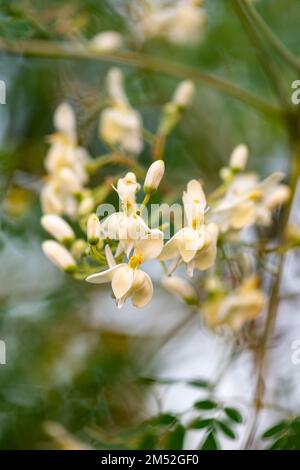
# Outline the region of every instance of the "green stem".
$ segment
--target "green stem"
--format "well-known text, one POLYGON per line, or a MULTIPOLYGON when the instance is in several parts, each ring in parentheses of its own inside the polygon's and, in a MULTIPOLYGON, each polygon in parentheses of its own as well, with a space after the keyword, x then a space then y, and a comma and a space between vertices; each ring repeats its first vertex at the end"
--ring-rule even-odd
POLYGON ((248 14, 252 19, 261 33, 264 37, 270 44, 278 54, 286 63, 299 72, 300 70, 300 62, 299 58, 292 53, 282 42, 274 33, 257 11, 251 1, 243 0, 244 7, 248 14))
POLYGON ((143 69, 162 73, 182 79, 190 79, 203 85, 230 96, 253 107, 267 115, 278 117, 282 117, 282 110, 278 107, 244 89, 223 79, 203 72, 186 65, 132 51, 124 51, 112 54, 101 53, 87 48, 80 44, 69 42, 42 41, 40 40, 18 40, 10 41, 0 38, 0 50, 7 53, 21 55, 31 57, 43 57, 64 59, 96 60, 114 63, 119 63, 143 69))

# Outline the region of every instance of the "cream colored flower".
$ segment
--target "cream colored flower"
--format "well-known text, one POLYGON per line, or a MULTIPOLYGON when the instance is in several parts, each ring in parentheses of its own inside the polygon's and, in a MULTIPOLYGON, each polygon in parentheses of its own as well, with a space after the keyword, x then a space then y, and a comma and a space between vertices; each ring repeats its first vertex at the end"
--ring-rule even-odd
POLYGON ((158 160, 154 162, 153 162, 149 168, 147 172, 143 187, 145 194, 151 194, 156 191, 163 177, 165 169, 165 165, 163 160, 158 160))
POLYGON ((126 96, 123 85, 123 80, 121 72, 117 69, 111 69, 107 78, 109 94, 112 102, 111 106, 103 110, 101 114, 99 129, 100 137, 108 144, 113 146, 117 145, 121 147, 122 150, 136 155, 140 153, 143 147, 142 132, 142 119, 140 113, 134 110, 130 105, 126 96))
POLYGON ((90 244, 95 245, 99 242, 100 236, 100 222, 97 215, 95 214, 91 214, 88 219, 87 224, 87 238, 90 244))
POLYGON ((116 191, 117 191, 121 202, 122 211, 113 213, 102 222, 100 228, 101 238, 104 239, 118 240, 119 242, 115 255, 117 257, 124 252, 128 257, 140 239, 145 239, 149 238, 162 240, 163 236, 163 232, 155 229, 150 229, 144 221, 138 214, 138 209, 135 197, 137 191, 140 187, 136 180, 135 174, 131 172, 128 172, 125 177, 118 180, 116 191))
POLYGON ((178 263, 185 262, 189 275, 193 275, 194 269, 204 270, 208 269, 214 264, 217 251, 218 228, 216 224, 212 223, 206 225, 205 221, 206 199, 200 183, 195 180, 188 182, 187 190, 183 196, 183 202, 186 219, 186 223, 185 227, 178 231, 165 245, 160 256, 160 260, 166 260, 178 257, 178 263))
POLYGON ((143 307, 149 303, 153 295, 153 285, 150 276, 145 272, 139 269, 141 263, 157 257, 162 249, 163 243, 162 239, 155 240, 148 238, 137 242, 135 250, 128 263, 123 263, 116 265, 111 253, 108 258, 109 269, 92 275, 88 276, 86 280, 92 283, 99 284, 111 282, 112 289, 115 297, 118 308, 122 308, 126 300, 131 297, 132 303, 135 307, 143 307))
POLYGON ((290 189, 285 185, 280 183, 284 176, 282 172, 275 172, 260 183, 256 174, 249 173, 236 175, 229 187, 225 195, 216 205, 212 210, 210 214, 210 220, 216 222, 222 233, 232 229, 239 230, 249 225, 256 224, 265 226, 270 225, 272 218, 272 211, 286 202, 290 196, 290 189))
POLYGON ((165 276, 161 282, 162 286, 169 292, 176 295, 187 303, 192 304, 196 303, 198 298, 197 294, 194 288, 191 283, 184 279, 178 276, 165 276))
POLYGON ((51 214, 46 215, 42 216, 41 220, 41 224, 45 230, 49 232, 54 238, 63 243, 69 243, 75 239, 75 235, 73 230, 71 226, 61 217, 57 215, 51 214))
POLYGON ((163 37, 169 41, 177 45, 194 44, 200 39, 207 17, 205 12, 202 8, 198 8, 203 4, 202 0, 180 0, 176 2, 164 2, 154 5, 146 5, 149 7, 143 11, 143 15, 138 26, 138 31, 143 38, 163 37))
POLYGON ((76 268, 76 262, 71 254, 64 246, 57 242, 52 240, 47 240, 42 243, 42 248, 45 255, 55 264, 61 269, 67 272, 73 272, 76 268))
POLYGON ((247 164, 248 158, 248 154, 249 152, 247 146, 243 144, 239 144, 233 151, 230 157, 229 165, 233 170, 237 170, 239 171, 244 170, 247 164))
POLYGON ((206 324, 211 328, 224 327, 228 327, 236 332, 240 331, 244 324, 254 319, 260 314, 261 314, 267 299, 265 294, 258 286, 258 279, 255 277, 251 277, 243 282, 240 287, 236 289, 231 293, 227 294, 224 292, 214 293, 211 299, 206 302, 203 306, 203 312, 206 324))
POLYGON ((172 101, 175 105, 183 109, 188 107, 191 105, 193 98, 195 94, 195 87, 194 83, 190 80, 183 80, 177 87, 174 93, 174 95, 172 101))

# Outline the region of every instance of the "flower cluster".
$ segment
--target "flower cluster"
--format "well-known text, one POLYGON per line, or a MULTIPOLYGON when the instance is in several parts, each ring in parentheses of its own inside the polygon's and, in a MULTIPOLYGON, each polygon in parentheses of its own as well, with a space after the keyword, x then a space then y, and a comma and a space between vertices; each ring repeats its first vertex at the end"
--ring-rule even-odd
MULTIPOLYGON (((54 124, 57 132, 50 137, 50 148, 46 157, 47 178, 41 194, 41 201, 44 214, 41 219, 42 226, 54 239, 43 242, 43 251, 56 265, 76 278, 95 284, 110 283, 117 306, 121 308, 129 297, 134 307, 143 307, 149 303, 153 295, 153 281, 141 265, 154 259, 161 264, 164 274, 162 285, 197 310, 202 311, 205 323, 211 328, 229 327, 232 331, 239 331, 244 325, 261 313, 266 302, 266 297, 260 285, 260 278, 251 263, 239 260, 245 237, 245 228, 255 237, 254 225, 265 227, 271 225, 274 211, 287 201, 290 195, 289 187, 282 183, 284 175, 277 171, 261 181, 255 173, 247 172, 248 148, 244 145, 236 146, 229 159, 229 164, 220 171, 221 183, 214 191, 206 194, 200 181, 196 178, 188 182, 182 196, 182 222, 180 227, 170 227, 173 236, 167 237, 165 224, 156 227, 147 217, 149 202, 154 193, 163 194, 161 190, 165 169, 163 158, 157 158, 157 142, 167 137, 191 102, 194 92, 194 85, 189 81, 182 82, 177 88, 171 101, 164 106, 156 135, 152 136, 154 161, 146 171, 139 166, 139 174, 143 174, 143 185, 134 168, 138 165, 136 158, 144 147, 142 116, 130 104, 125 92, 121 72, 114 68, 109 71, 107 79, 109 104, 101 113, 99 131, 102 141, 108 145, 111 154, 92 159, 78 144, 74 113, 68 104, 61 104, 54 114, 54 124), (119 208, 103 218, 95 208, 108 194, 102 183, 96 188, 90 187, 89 177, 90 171, 97 171, 105 165, 118 162, 120 158, 131 168, 125 174, 115 179, 111 178, 108 186, 116 192, 119 200, 119 208), (172 273, 186 267, 187 276, 193 279, 194 286, 188 280, 172 273)), ((158 150, 163 157, 163 148, 158 150)))

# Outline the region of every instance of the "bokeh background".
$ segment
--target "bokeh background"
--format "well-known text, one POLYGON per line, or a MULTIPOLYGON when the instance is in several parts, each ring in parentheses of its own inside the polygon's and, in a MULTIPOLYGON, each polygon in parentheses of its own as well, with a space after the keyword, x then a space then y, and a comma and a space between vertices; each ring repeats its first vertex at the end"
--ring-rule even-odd
MULTIPOLYGON (((0 447, 4 449, 51 448, 67 446, 68 435, 48 422, 59 423, 75 438, 92 447, 130 447, 151 448, 155 439, 150 428, 131 435, 130 431, 149 416, 160 411, 185 411, 203 390, 180 383, 153 385, 141 381, 141 377, 163 377, 187 380, 198 378, 209 380, 217 374, 230 349, 227 340, 208 331, 202 326, 200 317, 189 318, 189 311, 180 300, 163 291, 158 284, 162 273, 160 267, 148 267, 157 284, 155 297, 150 305, 139 312, 129 305, 119 312, 110 297, 109 289, 78 282, 59 272, 41 253, 41 242, 46 237, 39 223, 41 214, 39 195, 44 169, 43 163, 47 148, 45 136, 51 134, 53 110, 62 101, 68 101, 74 106, 78 120, 80 139, 94 157, 106 151, 97 134, 98 115, 105 100, 105 76, 111 65, 105 62, 23 57, 20 45, 20 55, 11 55, 0 49, 0 79, 5 81, 7 88, 6 104, 0 106, 0 192, 1 196, 0 255, 0 337, 7 345, 7 365, 0 365, 0 447), (115 436, 126 435, 126 445, 115 436)), ((169 186, 180 192, 190 177, 203 178, 208 189, 216 184, 220 167, 225 164, 233 147, 243 141, 250 147, 250 167, 263 176, 274 170, 288 171, 288 136, 281 122, 229 97, 200 85, 193 104, 168 140, 165 157, 169 186)), ((226 0, 208 0, 205 7, 208 14, 207 28, 202 40, 194 47, 178 46, 156 39, 139 46, 139 52, 177 61, 225 78, 273 102, 277 98, 238 20, 226 0)), ((49 1, 0 1, 0 38, 25 40, 35 38, 57 40, 82 36, 88 39, 103 30, 116 30, 128 37, 128 46, 134 48, 130 38, 132 25, 128 16, 129 0, 97 0, 49 1)), ((270 398, 297 412, 300 406, 299 393, 300 366, 291 362, 291 341, 300 338, 299 299, 292 297, 282 303, 275 344, 269 356, 270 398)), ((155 132, 161 106, 169 100, 178 81, 159 72, 147 72, 123 65, 126 87, 132 105, 142 112, 145 128, 155 132)), ((269 25, 291 50, 299 53, 300 31, 300 2, 296 0, 263 0, 255 3, 269 25)), ((220 386, 220 396, 239 404, 242 413, 247 417, 253 384, 251 380, 251 352, 245 351, 229 369, 220 386)), ((299 276, 298 257, 287 259, 284 287, 290 292, 299 292, 299 276)), ((295 76, 278 64, 282 85, 288 94, 295 76)), ((186 439, 185 447, 198 447, 200 433, 191 433, 186 439)), ((265 410, 263 427, 279 417, 276 410, 265 410)), ((243 440, 223 440, 224 448, 237 448, 243 440)), ((151 161, 147 146, 139 160, 146 165, 151 161)))

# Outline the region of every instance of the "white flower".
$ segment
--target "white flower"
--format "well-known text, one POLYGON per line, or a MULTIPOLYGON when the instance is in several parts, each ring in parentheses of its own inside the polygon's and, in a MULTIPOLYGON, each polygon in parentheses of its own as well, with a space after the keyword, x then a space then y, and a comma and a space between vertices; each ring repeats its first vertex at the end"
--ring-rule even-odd
POLYGON ((131 297, 132 303, 135 307, 143 307, 149 303, 153 295, 153 285, 150 276, 145 272, 139 269, 140 264, 145 261, 155 258, 159 255, 163 245, 163 238, 154 239, 148 238, 143 240, 139 240, 137 244, 134 252, 128 263, 123 263, 116 265, 110 254, 108 259, 109 267, 107 270, 88 276, 86 280, 92 283, 99 284, 111 282, 112 289, 117 303, 118 309, 122 307, 127 299, 131 297))
POLYGON ((72 143, 75 144, 77 139, 76 136, 76 121, 74 112, 71 106, 67 103, 61 103, 55 111, 54 116, 54 125, 57 131, 72 143))
POLYGON ((142 121, 140 113, 134 110, 130 105, 124 92, 121 72, 117 69, 112 69, 108 75, 108 84, 109 94, 112 100, 112 106, 104 109, 101 115, 99 127, 99 133, 101 138, 109 145, 118 145, 125 151, 136 155, 140 153, 143 147, 142 132, 142 121))
POLYGON ((137 212, 137 206, 135 200, 135 195, 140 186, 137 182, 135 174, 129 171, 124 178, 120 178, 118 181, 116 190, 117 190, 122 206, 122 211, 113 213, 102 222, 100 228, 101 238, 103 239, 107 238, 113 240, 118 240, 119 242, 115 255, 118 256, 124 252, 128 258, 139 239, 144 239, 150 237, 153 239, 163 237, 163 233, 156 229, 151 230, 137 212))
POLYGON ((165 276, 161 282, 162 286, 169 292, 178 296, 186 302, 192 304, 196 302, 198 297, 196 292, 194 288, 191 283, 184 279, 180 277, 176 276, 165 276))
POLYGON ((206 208, 206 199, 200 182, 193 180, 188 183, 187 190, 183 196, 183 200, 186 219, 186 226, 177 232, 165 245, 160 256, 160 260, 166 260, 178 257, 178 263, 184 262, 187 266, 188 274, 192 275, 194 269, 204 270, 208 269, 214 264, 216 256, 217 250, 218 226, 213 223, 206 225, 204 220, 204 216, 206 208))
POLYGON ((233 151, 230 157, 229 165, 233 170, 237 170, 239 171, 244 170, 247 164, 248 158, 248 149, 246 145, 242 144, 239 144, 233 151))
POLYGON ((98 34, 92 38, 89 44, 89 47, 94 50, 99 52, 106 53, 114 52, 122 48, 123 44, 123 40, 122 35, 114 31, 105 31, 98 34))
POLYGON ((213 328, 227 326, 237 333, 240 330, 246 322, 248 322, 254 319, 262 312, 267 300, 265 293, 258 287, 258 280, 256 277, 252 277, 247 279, 236 289, 231 293, 227 294, 224 292, 217 293, 202 306, 203 311, 206 324, 213 328))
POLYGON ((216 222, 223 233, 231 229, 239 230, 254 223, 265 226, 270 225, 272 220, 272 211, 287 201, 290 196, 290 189, 285 185, 280 183, 284 176, 282 172, 275 172, 259 183, 257 175, 249 173, 245 174, 240 174, 235 177, 229 187, 225 195, 216 205, 212 210, 210 216, 210 220, 216 222))
POLYGON ((64 246, 57 242, 52 240, 47 240, 42 243, 42 248, 45 255, 55 264, 61 269, 67 272, 73 272, 76 268, 76 263, 74 259, 71 254, 64 246))
POLYGON ((143 188, 145 193, 147 194, 151 194, 156 191, 163 177, 165 169, 165 165, 163 160, 158 160, 154 162, 153 162, 149 168, 146 175, 143 188))
POLYGON ((49 232, 54 238, 63 243, 68 243, 74 240, 75 236, 74 232, 70 225, 61 217, 57 215, 51 214, 46 215, 42 216, 41 220, 41 224, 45 230, 49 232))
POLYGON ((87 238, 90 244, 95 245, 99 242, 100 236, 100 222, 97 215, 95 214, 91 214, 88 219, 87 224, 87 238))
POLYGON ((148 38, 159 37, 163 37, 172 42, 179 45, 189 44, 193 44, 197 42, 201 36, 206 19, 206 14, 204 10, 198 6, 202 4, 201 0, 180 0, 173 4, 168 2, 166 5, 160 5, 144 11, 138 29, 142 36, 148 38))
POLYGON ((180 83, 176 89, 172 100, 175 105, 181 108, 186 108, 190 106, 192 102, 195 92, 195 87, 194 83, 190 80, 185 80, 180 83))

